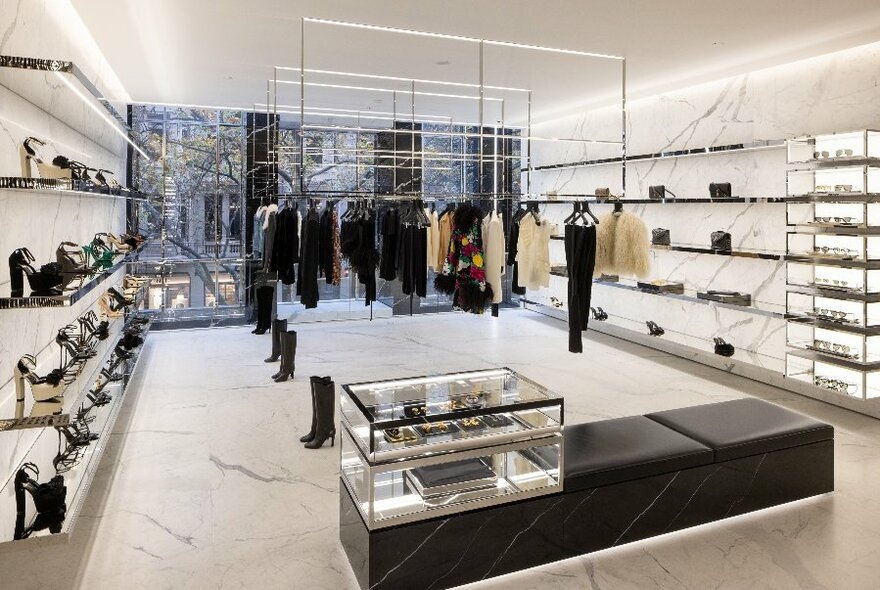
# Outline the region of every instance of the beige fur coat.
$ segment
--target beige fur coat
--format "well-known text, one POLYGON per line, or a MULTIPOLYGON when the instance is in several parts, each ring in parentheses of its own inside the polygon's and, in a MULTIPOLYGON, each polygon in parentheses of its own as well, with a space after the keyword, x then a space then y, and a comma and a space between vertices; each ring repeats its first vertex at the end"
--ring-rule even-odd
POLYGON ((603 273, 627 276, 646 277, 650 271, 650 244, 648 228, 640 218, 623 210, 619 215, 609 214, 602 216, 596 228, 597 249, 594 276, 598 276, 603 273))

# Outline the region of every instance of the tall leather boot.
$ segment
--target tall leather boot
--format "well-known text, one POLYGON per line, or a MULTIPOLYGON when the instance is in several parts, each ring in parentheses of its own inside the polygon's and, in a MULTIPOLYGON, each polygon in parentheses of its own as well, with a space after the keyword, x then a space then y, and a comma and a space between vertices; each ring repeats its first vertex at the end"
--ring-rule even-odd
POLYGON ((297 333, 292 330, 281 333, 281 362, 280 371, 272 377, 277 382, 287 381, 288 377, 294 378, 295 364, 295 358, 297 343, 297 333))
POLYGON ((310 379, 312 410, 311 427, 308 433, 300 438, 300 442, 306 443, 312 441, 315 436, 317 415, 316 414, 315 390, 316 382, 321 378, 316 376, 311 376, 310 379))
POLYGON ((272 298, 274 294, 274 287, 267 286, 257 288, 257 315, 258 317, 257 326, 253 333, 260 335, 265 333, 271 326, 272 304, 272 298))
POLYGON ((331 447, 335 445, 336 430, 335 425, 335 385, 330 376, 317 378, 314 388, 315 394, 316 425, 314 438, 303 446, 309 449, 319 449, 327 439, 331 438, 331 447))
POLYGON ((287 330, 287 319, 277 319, 272 321, 271 329, 272 343, 272 348, 270 357, 267 358, 263 361, 268 363, 272 362, 276 362, 279 360, 281 353, 280 335, 287 330))

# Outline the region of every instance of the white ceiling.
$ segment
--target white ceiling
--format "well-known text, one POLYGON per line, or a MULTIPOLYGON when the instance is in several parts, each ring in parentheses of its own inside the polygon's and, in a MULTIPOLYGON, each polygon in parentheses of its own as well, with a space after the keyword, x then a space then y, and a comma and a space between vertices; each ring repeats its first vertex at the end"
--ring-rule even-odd
MULTIPOLYGON (((274 76, 274 66, 300 66, 300 17, 307 16, 626 56, 628 97, 644 96, 880 40, 880 0, 369 0, 71 0, 133 99, 138 102, 195 104, 249 108, 266 101, 266 80, 274 76)), ((476 83, 480 80, 478 44, 427 37, 416 37, 308 23, 306 30, 306 68, 476 83)), ((484 47, 484 84, 533 89, 533 121, 560 115, 579 105, 620 96, 619 62, 492 46, 484 47)), ((411 113, 410 95, 398 93, 396 110, 389 92, 331 89, 313 83, 404 89, 411 84, 309 73, 306 95, 308 105, 411 113)), ((416 113, 470 119, 478 114, 478 101, 416 94, 416 113)), ((506 121, 523 121, 526 105, 523 93, 487 91, 486 98, 504 98, 506 121)), ((417 93, 474 94, 473 88, 417 84, 417 93)), ((279 85, 279 102, 299 106, 299 86, 279 85)), ((500 100, 484 101, 484 121, 500 119, 500 100)), ((298 72, 281 72, 290 80, 298 80, 298 72)))

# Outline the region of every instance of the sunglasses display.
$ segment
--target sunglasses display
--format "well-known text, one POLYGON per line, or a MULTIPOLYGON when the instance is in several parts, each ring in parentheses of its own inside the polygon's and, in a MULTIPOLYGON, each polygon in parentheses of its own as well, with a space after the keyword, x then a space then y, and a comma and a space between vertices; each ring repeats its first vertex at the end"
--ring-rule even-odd
POLYGON ((854 347, 847 345, 839 344, 819 339, 814 339, 813 344, 807 346, 808 349, 849 359, 857 359, 859 356, 858 350, 854 347))
POLYGON ((818 216, 814 218, 814 222, 819 223, 832 223, 849 224, 853 224, 857 223, 855 217, 844 216, 824 217, 818 217, 818 216))
POLYGON ((841 247, 821 246, 816 246, 812 249, 814 254, 835 256, 845 258, 854 258, 859 256, 859 251, 841 247))
POLYGON ((850 319, 851 313, 823 308, 814 308, 812 312, 807 312, 810 316, 820 320, 841 323, 857 323, 854 319, 850 319))
POLYGON ((858 390, 858 386, 855 384, 845 382, 845 381, 817 375, 814 378, 814 384, 820 387, 831 390, 836 392, 845 393, 849 395, 855 395, 858 390))

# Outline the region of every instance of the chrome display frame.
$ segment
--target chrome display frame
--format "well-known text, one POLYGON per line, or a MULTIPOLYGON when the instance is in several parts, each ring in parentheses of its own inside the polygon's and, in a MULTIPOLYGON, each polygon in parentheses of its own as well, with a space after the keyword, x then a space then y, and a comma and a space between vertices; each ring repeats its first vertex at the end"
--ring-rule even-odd
POLYGON ((506 367, 500 368, 342 385, 340 392, 340 405, 350 404, 369 423, 371 444, 388 427, 400 420, 375 422, 372 415, 353 391, 352 387, 388 383, 395 381, 418 381, 426 383, 448 379, 452 375, 478 377, 490 372, 501 371, 516 377, 517 381, 536 388, 547 397, 543 400, 495 407, 473 408, 426 416, 422 421, 428 423, 450 420, 449 416, 463 418, 496 415, 530 409, 558 411, 558 424, 541 427, 537 426, 516 431, 460 438, 456 440, 422 444, 383 452, 378 456, 372 452, 374 445, 364 446, 362 437, 355 432, 355 427, 343 411, 340 422, 340 476, 346 488, 357 504, 362 517, 369 531, 467 511, 561 492, 563 488, 564 458, 564 398, 506 367), (377 476, 386 473, 407 470, 469 459, 520 451, 549 445, 558 445, 558 460, 555 476, 546 469, 545 475, 556 480, 555 484, 498 495, 463 501, 454 501, 449 504, 401 515, 377 519, 374 507, 376 500, 374 494, 377 476), (366 470, 367 497, 363 499, 346 472, 344 450, 349 444, 366 470))

